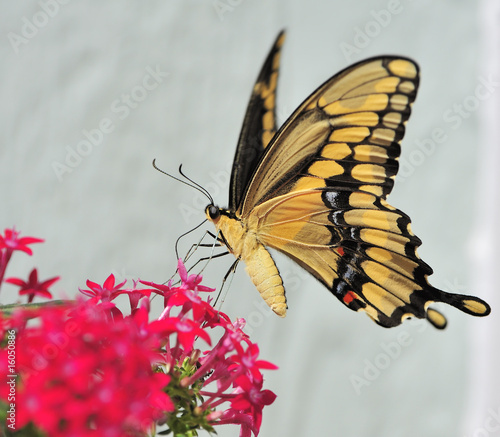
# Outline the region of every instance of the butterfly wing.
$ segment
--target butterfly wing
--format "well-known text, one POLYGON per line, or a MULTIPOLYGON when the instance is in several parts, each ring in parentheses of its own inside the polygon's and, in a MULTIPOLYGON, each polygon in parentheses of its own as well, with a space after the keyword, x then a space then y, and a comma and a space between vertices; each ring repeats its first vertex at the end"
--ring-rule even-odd
POLYGON ((418 67, 410 59, 392 57, 370 59, 357 63, 332 77, 307 98, 283 125, 269 146, 264 158, 247 185, 240 213, 244 216, 256 205, 287 190, 296 181, 304 175, 324 179, 339 186, 362 186, 384 198, 390 193, 398 166, 397 160, 400 153, 400 142, 404 134, 404 126, 410 114, 410 107, 415 98, 419 80, 418 67), (308 168, 314 163, 308 174, 298 174, 298 169, 308 168))
POLYGON ((253 89, 247 109, 235 154, 230 182, 229 209, 234 210, 238 207, 244 190, 265 149, 276 132, 276 116, 275 112, 277 83, 279 70, 280 52, 285 36, 282 30, 277 38, 263 65, 253 89))
POLYGON ((348 68, 332 78, 316 90, 294 113, 272 140, 250 181, 237 214, 255 232, 259 241, 288 255, 322 282, 350 309, 364 311, 383 327, 397 326, 407 316, 426 317, 438 328, 443 328, 447 322, 440 313, 427 307, 433 302, 446 302, 472 315, 487 315, 490 307, 479 298, 445 293, 429 285, 426 278, 433 270, 420 259, 416 251, 421 242, 411 231, 409 216, 386 203, 386 196, 390 193, 397 170, 400 144, 418 87, 419 74, 417 65, 407 58, 381 57, 363 61, 348 68))

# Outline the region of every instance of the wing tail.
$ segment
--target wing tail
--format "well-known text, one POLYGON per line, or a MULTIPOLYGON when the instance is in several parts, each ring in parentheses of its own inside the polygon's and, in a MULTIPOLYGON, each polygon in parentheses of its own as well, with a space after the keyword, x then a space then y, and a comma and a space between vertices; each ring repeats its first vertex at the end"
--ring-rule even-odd
POLYGON ((436 296, 435 301, 438 302, 443 302, 452 306, 468 314, 481 317, 489 315, 491 311, 490 306, 483 300, 477 297, 473 296, 450 293, 435 289, 436 296))

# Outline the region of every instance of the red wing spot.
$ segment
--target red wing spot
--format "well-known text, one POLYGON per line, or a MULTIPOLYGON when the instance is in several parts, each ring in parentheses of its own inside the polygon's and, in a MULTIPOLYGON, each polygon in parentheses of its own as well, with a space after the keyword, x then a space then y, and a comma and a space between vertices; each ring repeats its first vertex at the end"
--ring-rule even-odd
POLYGON ((343 300, 345 303, 345 304, 349 305, 352 301, 356 299, 356 295, 351 291, 349 291, 344 295, 343 300))
POLYGON ((344 249, 342 247, 338 247, 337 249, 337 253, 341 256, 344 256, 344 249))

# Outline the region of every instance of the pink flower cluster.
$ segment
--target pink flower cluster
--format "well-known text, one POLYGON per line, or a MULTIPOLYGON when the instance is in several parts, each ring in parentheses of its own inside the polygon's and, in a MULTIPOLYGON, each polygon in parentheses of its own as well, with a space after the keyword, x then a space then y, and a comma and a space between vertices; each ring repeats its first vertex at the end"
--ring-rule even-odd
MULTIPOLYGON (((16 424, 18 430, 31 422, 49 436, 129 436, 144 435, 154 421, 163 418, 164 412, 174 410, 172 401, 163 390, 171 378, 163 373, 154 373, 150 362, 159 358, 155 351, 159 345, 158 335, 153 335, 146 329, 140 329, 133 317, 114 321, 110 320, 108 310, 102 305, 90 305, 82 301, 75 304, 54 305, 34 310, 21 310, 5 328, 16 329, 16 366, 20 379, 17 387, 16 400, 17 409, 16 424), (36 326, 24 327, 26 320, 35 317, 40 321, 36 326)), ((0 362, 7 358, 2 354, 0 362)))
MULTIPOLYGON (((102 285, 87 280, 87 288, 79 290, 91 299, 46 304, 32 309, 30 304, 11 313, 0 314, 0 340, 15 331, 15 370, 17 377, 15 401, 17 430, 34 427, 51 436, 145 436, 164 426, 175 435, 196 435, 197 428, 212 431, 215 425, 237 424, 241 427, 240 436, 258 435, 262 419, 262 409, 275 400, 276 395, 263 387, 262 369, 277 369, 272 363, 258 359, 259 349, 242 330, 245 320, 231 321, 227 315, 214 309, 199 293, 214 291, 200 284, 201 275, 189 275, 180 259, 177 267, 181 282, 175 286, 143 281, 134 283, 132 288, 127 288, 124 282, 117 284, 111 274, 102 285), (152 293, 163 297, 163 312, 157 320, 150 320, 150 300, 152 293), (121 294, 128 295, 131 311, 126 315, 113 301, 121 294)), ((27 244, 43 241, 27 237, 19 239, 17 232, 7 230, 4 237, 0 237, 0 286, 5 270, 2 261, 8 262, 13 250, 22 250, 31 255, 27 244)), ((23 286, 17 281, 9 281, 22 287, 20 292, 30 289, 29 302, 36 296, 47 296, 48 288, 57 278, 39 283, 36 273, 23 286)), ((3 400, 8 406, 8 385, 0 380, 0 407, 3 400)), ((8 358, 6 348, 0 350, 0 369, 7 369, 8 358)), ((2 380, 10 377, 5 373, 2 380)))
POLYGON ((153 287, 153 291, 162 295, 164 299, 164 310, 159 319, 169 324, 168 334, 176 333, 176 342, 170 340, 166 347, 167 369, 176 368, 179 363, 190 363, 192 371, 184 374, 180 380, 181 386, 191 388, 203 400, 195 409, 200 415, 207 414, 207 419, 212 425, 231 424, 241 424, 240 437, 250 436, 251 432, 258 435, 262 419, 262 409, 273 402, 277 396, 269 390, 262 390, 263 380, 261 369, 278 369, 274 364, 258 359, 259 351, 257 344, 251 342, 243 330, 245 321, 240 319, 233 323, 227 315, 214 309, 209 303, 200 298, 199 291, 214 291, 199 284, 202 278, 198 275, 188 275, 182 261, 178 261, 178 271, 182 285, 175 287, 140 281, 146 285, 153 287), (194 338, 199 337, 211 346, 209 331, 222 328, 223 333, 215 346, 202 352, 194 347, 194 338), (217 406, 229 401, 230 407, 225 410, 216 410, 217 406), (175 308, 181 309, 176 316, 172 314, 175 308), (208 389, 211 384, 214 389, 208 389))

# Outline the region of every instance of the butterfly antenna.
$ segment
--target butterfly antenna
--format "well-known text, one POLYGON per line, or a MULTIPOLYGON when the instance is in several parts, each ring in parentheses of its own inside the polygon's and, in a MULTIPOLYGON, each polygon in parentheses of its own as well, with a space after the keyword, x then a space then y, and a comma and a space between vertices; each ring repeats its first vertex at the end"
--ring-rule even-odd
POLYGON ((156 166, 156 159, 154 159, 152 163, 153 167, 158 171, 173 179, 190 187, 195 189, 200 192, 209 199, 209 200, 212 205, 214 202, 212 197, 209 192, 200 185, 189 178, 181 171, 182 165, 180 165, 179 169, 179 173, 186 179, 191 183, 189 183, 168 173, 156 166))
POLYGON ((197 188, 200 192, 204 193, 209 200, 210 200, 211 204, 214 204, 214 201, 212 197, 208 191, 203 187, 187 176, 182 172, 182 163, 179 167, 179 173, 192 184, 193 187, 197 188))

